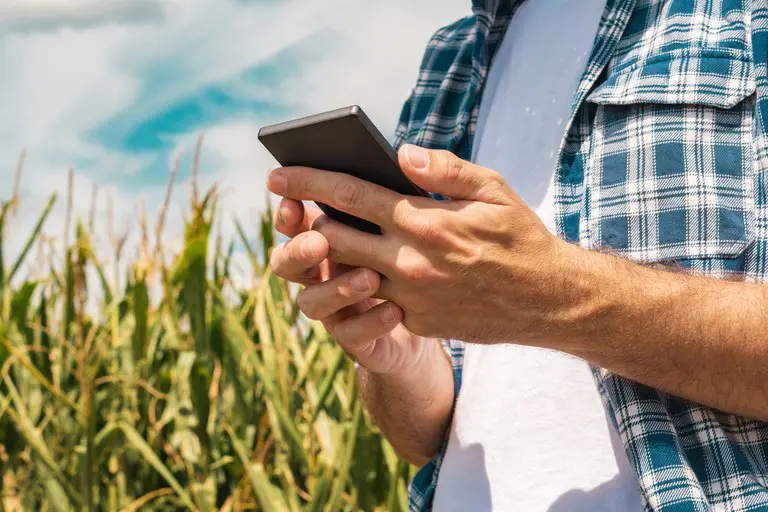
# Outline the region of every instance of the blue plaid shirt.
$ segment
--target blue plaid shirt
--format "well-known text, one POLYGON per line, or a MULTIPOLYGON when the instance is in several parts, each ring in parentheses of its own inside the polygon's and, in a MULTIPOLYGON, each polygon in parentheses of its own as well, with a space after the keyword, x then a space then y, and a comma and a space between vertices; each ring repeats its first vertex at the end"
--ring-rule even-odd
MULTIPOLYGON (((573 101, 572 112, 554 176, 558 236, 591 249, 605 247, 641 263, 671 263, 711 277, 735 277, 751 281, 768 281, 768 0, 608 0, 589 62, 573 101)), ((637 475, 645 508, 650 511, 768 511, 768 425, 685 401, 595 367, 595 381, 637 475)), ((438 31, 429 43, 415 88, 404 106, 396 134, 396 146, 408 142, 435 149, 447 149, 469 160, 483 84, 493 57, 509 21, 522 0, 474 0, 472 15, 438 31)), ((410 509, 430 510, 446 445, 416 476, 410 488, 410 509)), ((461 388, 463 348, 461 341, 445 342, 453 361, 456 394, 461 388)))

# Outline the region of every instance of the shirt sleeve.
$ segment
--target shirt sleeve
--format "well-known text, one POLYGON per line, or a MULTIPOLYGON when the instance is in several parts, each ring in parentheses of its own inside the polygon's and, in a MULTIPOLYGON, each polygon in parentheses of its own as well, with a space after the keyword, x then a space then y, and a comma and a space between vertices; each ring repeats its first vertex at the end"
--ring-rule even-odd
POLYGON ((458 396, 462 381, 462 374, 465 343, 459 340, 445 339, 442 341, 443 347, 449 358, 453 369, 454 391, 454 403, 458 396))

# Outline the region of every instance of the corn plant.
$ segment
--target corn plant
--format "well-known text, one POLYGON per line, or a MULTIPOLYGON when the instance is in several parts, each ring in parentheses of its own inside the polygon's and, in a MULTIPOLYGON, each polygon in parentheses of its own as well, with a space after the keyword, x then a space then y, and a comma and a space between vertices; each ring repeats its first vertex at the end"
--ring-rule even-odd
MULTIPOLYGON (((125 236, 111 234, 110 254, 105 258, 94 244, 93 222, 74 221, 73 237, 58 250, 45 232, 57 195, 52 196, 16 255, 3 253, 19 202, 19 170, 12 197, 0 203, 0 477, 2 510, 150 510, 235 511, 407 510, 406 486, 413 469, 399 459, 374 426, 356 392, 354 368, 320 325, 301 317, 296 302, 296 290, 273 275, 266 262, 276 237, 269 208, 262 215, 255 237, 235 219, 236 239, 227 241, 212 235, 219 211, 216 187, 201 196, 196 185, 186 214, 182 249, 173 255, 163 245, 163 228, 176 172, 174 166, 166 198, 152 234, 143 215, 138 253, 129 259, 124 256, 125 236), (246 254, 254 282, 244 284, 233 276, 233 254, 246 254), (38 272, 28 271, 36 251, 38 272)), ((66 228, 72 222, 71 185, 74 174, 70 173, 66 228)))

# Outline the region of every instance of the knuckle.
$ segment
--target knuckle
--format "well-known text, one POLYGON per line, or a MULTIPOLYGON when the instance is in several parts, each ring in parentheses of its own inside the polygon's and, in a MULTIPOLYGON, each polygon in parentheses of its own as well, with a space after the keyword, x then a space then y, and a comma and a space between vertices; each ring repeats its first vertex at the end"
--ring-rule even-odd
POLYGON ((297 302, 301 311, 309 318, 315 320, 319 320, 318 303, 307 296, 305 288, 299 295, 297 299, 297 302))
POLYGON ((463 161, 454 154, 447 151, 441 151, 440 154, 441 161, 444 171, 445 179, 449 181, 457 181, 460 179, 463 172, 464 165, 463 161))
POLYGON ((418 287, 427 285, 433 282, 436 278, 436 274, 431 264, 422 257, 410 257, 402 264, 401 271, 402 276, 413 285, 418 287))
POLYGON ((337 228, 330 222, 324 221, 321 223, 316 223, 313 227, 312 232, 317 233, 323 237, 329 246, 329 249, 332 250, 334 246, 338 246, 340 239, 344 238, 337 236, 337 228))
POLYGON ((406 200, 401 200, 395 205, 393 213, 392 224, 398 229, 402 231, 409 231, 413 217, 417 215, 410 206, 406 200))
POLYGON ((419 239, 431 242, 437 242, 442 240, 445 230, 443 229, 442 218, 434 213, 412 215, 409 221, 409 232, 419 239))
POLYGON ((286 196, 292 196, 299 195, 307 191, 307 181, 305 173, 303 169, 297 169, 298 172, 293 173, 287 181, 286 186, 286 196))
POLYGON ((359 183, 353 183, 347 180, 341 180, 334 186, 333 193, 333 198, 339 207, 352 210, 358 209, 364 204, 366 195, 365 187, 359 183))
POLYGON ((349 337, 347 331, 343 322, 328 329, 328 331, 332 339, 341 346, 344 347, 350 344, 350 340, 347 338, 349 337))
POLYGON ((506 182, 500 173, 494 170, 489 169, 487 175, 486 180, 491 183, 498 186, 505 186, 506 182))
POLYGON ((324 214, 320 214, 312 221, 310 229, 316 231, 321 232, 324 226, 328 225, 331 221, 328 216, 324 214))
POLYGON ((346 278, 344 283, 339 285, 337 293, 346 298, 365 297, 374 292, 378 286, 373 272, 369 270, 364 270, 359 273, 354 273, 350 272, 346 278))
POLYGON ((350 249, 344 238, 344 237, 335 236, 334 228, 326 227, 320 233, 325 237, 328 244, 328 259, 336 260, 348 253, 350 249))

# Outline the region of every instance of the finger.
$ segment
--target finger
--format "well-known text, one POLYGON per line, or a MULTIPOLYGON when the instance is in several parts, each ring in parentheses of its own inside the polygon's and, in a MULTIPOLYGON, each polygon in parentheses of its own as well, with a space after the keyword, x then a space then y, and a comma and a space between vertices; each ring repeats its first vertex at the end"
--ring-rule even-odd
POLYGON ((302 167, 284 167, 271 172, 268 182, 269 189, 276 194, 298 200, 311 200, 326 204, 339 210, 374 223, 382 227, 389 227, 396 213, 400 215, 408 215, 402 211, 411 208, 405 197, 378 185, 365 181, 344 173, 326 171, 302 167))
MULTIPOLYGON (((337 322, 331 317, 325 326, 339 345, 354 356, 359 357, 370 351, 372 342, 392 332, 402 320, 402 311, 395 304, 388 302, 383 302, 356 316, 349 317, 337 322)), ((344 314, 340 311, 339 315, 344 314)))
POLYGON ((309 318, 317 320, 322 320, 349 306, 371 297, 377 290, 379 282, 379 274, 369 269, 361 269, 337 277, 333 279, 306 288, 299 294, 298 303, 303 313, 309 318))
POLYGON ((383 301, 373 298, 368 298, 342 309, 336 313, 322 320, 323 323, 329 333, 340 323, 350 318, 359 316, 374 307, 382 303, 383 301))
POLYGON ((283 198, 275 214, 274 224, 277 231, 291 238, 304 231, 308 231, 308 225, 304 219, 305 214, 304 210, 304 206, 302 202, 286 198, 283 198))
POLYGON ((318 266, 327 256, 329 248, 327 240, 320 234, 314 231, 309 231, 300 234, 291 240, 276 247, 272 252, 270 259, 270 263, 276 275, 290 281, 305 284, 316 282, 321 277, 318 266))
POLYGON ((310 230, 312 224, 316 218, 323 214, 319 208, 304 205, 301 201, 287 198, 283 198, 279 206, 275 215, 275 227, 277 231, 287 236, 292 238, 303 232, 310 230))
POLYGON ((398 155, 400 165, 405 174, 417 185, 431 192, 436 193, 455 199, 462 199, 497 204, 507 204, 511 201, 507 197, 510 190, 499 173, 490 169, 476 165, 461 159, 449 151, 428 150, 414 145, 407 144, 400 148, 398 155))
POLYGON ((392 242, 389 238, 364 232, 332 220, 327 217, 319 217, 312 226, 313 230, 321 234, 329 245, 328 258, 335 263, 356 267, 370 268, 386 274, 391 268, 391 264, 394 260, 391 255, 395 253, 390 247, 392 242))

